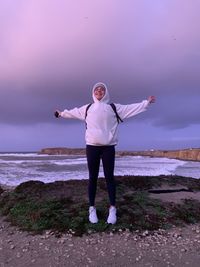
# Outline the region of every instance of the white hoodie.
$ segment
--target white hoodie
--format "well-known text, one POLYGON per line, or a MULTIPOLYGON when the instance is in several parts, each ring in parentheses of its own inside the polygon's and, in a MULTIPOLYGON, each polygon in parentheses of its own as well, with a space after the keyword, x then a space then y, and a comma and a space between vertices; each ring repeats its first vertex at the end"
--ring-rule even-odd
MULTIPOLYGON (((116 145, 118 141, 117 136, 117 130, 118 124, 116 116, 112 108, 109 104, 109 96, 107 86, 103 83, 98 83, 93 86, 92 94, 94 102, 90 107, 87 112, 86 123, 87 127, 85 135, 86 143, 88 145, 100 146, 109 145, 116 145), (105 89, 105 94, 103 98, 99 101, 94 95, 94 89, 101 84, 105 89)), ((122 120, 136 115, 146 110, 147 107, 150 101, 145 100, 140 103, 131 104, 127 105, 115 104, 117 112, 122 120)), ((86 109, 88 104, 79 108, 75 108, 70 110, 65 109, 60 115, 64 118, 71 118, 76 119, 85 120, 86 109)))

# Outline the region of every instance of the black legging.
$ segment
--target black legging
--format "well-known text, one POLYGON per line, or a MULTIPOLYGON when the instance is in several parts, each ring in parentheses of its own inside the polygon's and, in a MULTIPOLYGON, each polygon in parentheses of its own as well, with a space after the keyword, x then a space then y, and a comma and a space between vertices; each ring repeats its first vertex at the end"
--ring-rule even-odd
POLYGON ((110 204, 111 205, 115 206, 116 190, 115 182, 114 177, 115 152, 115 146, 97 146, 87 145, 86 148, 86 152, 88 165, 89 173, 89 184, 88 188, 89 202, 90 206, 94 206, 95 204, 95 200, 97 184, 97 180, 99 172, 100 163, 100 159, 102 159, 104 174, 106 180, 110 204))

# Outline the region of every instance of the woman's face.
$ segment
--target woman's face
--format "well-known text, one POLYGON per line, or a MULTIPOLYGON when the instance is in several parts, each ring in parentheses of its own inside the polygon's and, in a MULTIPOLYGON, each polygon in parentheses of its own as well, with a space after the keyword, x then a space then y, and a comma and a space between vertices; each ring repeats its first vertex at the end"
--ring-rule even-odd
POLYGON ((104 97, 105 93, 105 88, 103 86, 99 86, 94 89, 94 94, 98 101, 99 99, 99 101, 104 97))

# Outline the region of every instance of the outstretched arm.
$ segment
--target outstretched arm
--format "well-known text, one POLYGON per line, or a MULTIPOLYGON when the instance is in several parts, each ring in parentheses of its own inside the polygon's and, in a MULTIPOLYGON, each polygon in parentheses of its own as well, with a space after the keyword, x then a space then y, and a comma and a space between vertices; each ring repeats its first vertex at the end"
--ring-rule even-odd
POLYGON ((147 100, 143 100, 142 102, 138 103, 131 104, 127 105, 115 104, 117 109, 117 111, 119 115, 122 120, 128 118, 129 118, 147 110, 148 105, 155 102, 155 97, 153 96, 149 96, 147 100))
POLYGON ((56 110, 54 113, 55 117, 58 118, 62 117, 63 118, 68 118, 66 119, 70 118, 75 119, 85 120, 85 113, 87 105, 85 105, 79 108, 69 109, 71 110, 65 109, 65 110, 61 112, 60 110, 56 110))

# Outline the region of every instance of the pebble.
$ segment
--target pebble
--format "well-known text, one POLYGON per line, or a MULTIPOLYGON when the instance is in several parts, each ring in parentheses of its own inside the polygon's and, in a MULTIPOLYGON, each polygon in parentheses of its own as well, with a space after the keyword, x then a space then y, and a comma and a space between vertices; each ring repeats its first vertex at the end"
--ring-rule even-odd
POLYGON ((21 255, 18 251, 16 256, 18 257, 16 258, 19 258, 21 257, 21 255))
POLYGON ((91 263, 92 263, 92 261, 88 256, 87 258, 88 262, 91 263))
POLYGON ((140 261, 142 257, 140 254, 135 260, 138 261, 140 261))
POLYGON ((56 242, 59 244, 64 244, 65 243, 65 239, 61 239, 56 242))
POLYGON ((143 236, 147 236, 149 233, 147 230, 143 232, 142 235, 143 236))
POLYGON ((186 252, 188 250, 186 248, 182 248, 181 251, 182 252, 186 252))

